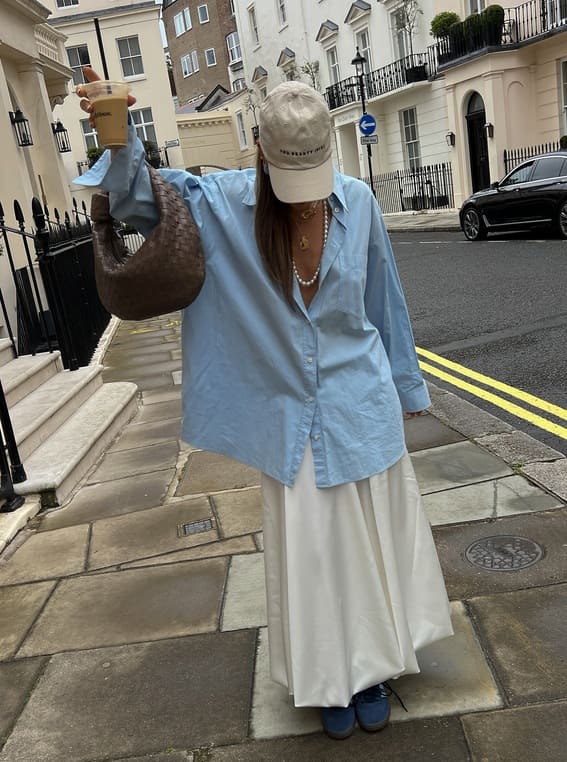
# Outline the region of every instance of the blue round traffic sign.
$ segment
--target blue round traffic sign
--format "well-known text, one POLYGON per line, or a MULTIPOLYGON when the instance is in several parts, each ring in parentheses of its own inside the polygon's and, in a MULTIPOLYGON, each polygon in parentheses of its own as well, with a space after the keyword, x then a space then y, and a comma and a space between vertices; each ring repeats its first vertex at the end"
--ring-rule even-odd
POLYGON ((376 121, 374 117, 370 114, 364 114, 359 121, 359 128, 361 133, 366 136, 372 135, 375 131, 376 127, 376 121))

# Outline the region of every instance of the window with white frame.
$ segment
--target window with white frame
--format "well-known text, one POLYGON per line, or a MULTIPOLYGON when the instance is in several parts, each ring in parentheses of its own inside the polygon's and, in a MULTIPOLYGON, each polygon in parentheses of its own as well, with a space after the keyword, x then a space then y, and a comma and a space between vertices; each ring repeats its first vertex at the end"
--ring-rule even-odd
POLYGON ((256 14, 255 8, 256 7, 252 6, 248 8, 248 15, 250 27, 251 32, 254 45, 258 45, 260 41, 259 36, 256 14))
POLYGON ((208 67, 216 66, 216 56, 214 48, 209 48, 204 51, 205 56, 205 60, 208 67))
POLYGON ((567 134, 567 59, 561 62, 562 87, 563 103, 563 124, 564 134, 567 134))
POLYGON ((248 146, 246 137, 246 133, 242 111, 238 111, 235 115, 236 116, 237 128, 240 146, 241 150, 245 150, 248 146))
POLYGON ((259 89, 261 100, 265 99, 267 95, 267 86, 263 86, 259 89))
POLYGON ((84 139, 86 148, 88 150, 91 148, 98 148, 100 145, 98 139, 97 133, 95 128, 90 125, 89 119, 81 119, 80 123, 83 134, 84 139))
POLYGON ((75 86, 87 82, 82 70, 82 66, 90 66, 91 64, 87 45, 81 45, 67 48, 67 53, 70 67, 73 69, 73 79, 75 86))
POLYGON ((118 39, 117 41, 123 75, 125 77, 140 75, 144 74, 143 64, 138 36, 134 36, 118 39))
POLYGON ((421 153, 418 133, 417 116, 417 111, 415 107, 404 110, 400 112, 400 119, 402 131, 402 137, 406 166, 413 170, 421 166, 421 153))
POLYGON ((199 21, 202 24, 209 22, 208 4, 198 5, 197 9, 199 21))
POLYGON ((469 14, 477 14, 484 10, 486 6, 486 0, 468 0, 469 14))
POLYGON ((199 71, 199 66, 197 50, 194 50, 190 53, 183 56, 180 58, 181 64, 182 74, 185 79, 198 71, 199 71))
POLYGON ((190 10, 189 8, 185 8, 185 9, 174 16, 174 24, 175 32, 176 36, 179 36, 192 28, 192 24, 190 10))
POLYGON ((359 31, 356 35, 356 44, 362 56, 366 59, 365 68, 366 73, 370 72, 373 68, 372 61, 372 53, 368 27, 359 31))
POLYGON ((235 15, 235 11, 234 0, 230 0, 230 5, 231 15, 233 16, 235 15))
POLYGON ((395 54, 399 60, 400 59, 407 57, 410 52, 409 38, 408 33, 403 27, 404 22, 403 13, 401 9, 391 14, 391 25, 393 33, 395 54))
POLYGON ((284 26, 287 22, 287 15, 286 11, 285 0, 276 0, 278 18, 280 26, 284 26))
POLYGON ((226 39, 229 59, 229 63, 233 63, 242 59, 242 57, 239 39, 238 32, 233 32, 226 36, 228 37, 226 39))
POLYGON ((191 53, 191 58, 193 70, 193 72, 195 72, 199 71, 199 66, 197 50, 193 50, 191 53))
POLYGON ((59 8, 63 8, 72 6, 76 6, 79 4, 79 0, 57 0, 57 7, 59 8))
POLYGON ((327 59, 330 83, 335 84, 340 81, 340 70, 337 51, 336 46, 332 46, 327 52, 327 59))
POLYGON ((245 89, 246 87, 245 79, 243 78, 236 78, 232 83, 232 91, 235 92, 240 91, 245 89))
POLYGON ((130 110, 131 117, 136 130, 137 135, 141 141, 151 141, 157 145, 157 139, 153 119, 152 110, 150 107, 134 110, 130 110))

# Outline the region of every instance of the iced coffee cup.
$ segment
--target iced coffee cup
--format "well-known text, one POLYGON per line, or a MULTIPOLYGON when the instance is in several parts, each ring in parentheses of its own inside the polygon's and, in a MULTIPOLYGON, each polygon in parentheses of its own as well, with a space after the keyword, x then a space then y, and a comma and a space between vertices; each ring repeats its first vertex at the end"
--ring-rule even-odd
POLYGON ((98 137, 103 146, 109 148, 118 148, 127 145, 127 123, 128 115, 127 106, 128 86, 125 82, 102 80, 82 84, 81 86, 86 96, 91 102, 94 108, 93 115, 98 137))

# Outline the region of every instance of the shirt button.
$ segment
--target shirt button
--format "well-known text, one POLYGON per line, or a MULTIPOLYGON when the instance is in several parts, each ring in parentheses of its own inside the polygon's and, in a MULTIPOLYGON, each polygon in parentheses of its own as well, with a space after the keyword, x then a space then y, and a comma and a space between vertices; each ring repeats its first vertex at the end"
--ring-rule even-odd
POLYGON ((313 435, 312 438, 314 441, 318 441, 320 437, 319 435, 313 435))
POLYGON ((334 212, 337 213, 340 211, 339 208, 334 208, 334 212))
POLYGON ((308 363, 312 363, 313 362, 313 358, 312 356, 308 356, 306 359, 308 363))

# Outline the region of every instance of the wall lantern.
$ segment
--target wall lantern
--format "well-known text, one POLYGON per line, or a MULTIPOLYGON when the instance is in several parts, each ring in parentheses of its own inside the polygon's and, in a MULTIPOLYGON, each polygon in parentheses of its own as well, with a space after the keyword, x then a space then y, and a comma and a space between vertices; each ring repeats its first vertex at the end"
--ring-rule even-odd
POLYGON ((251 127, 253 139, 254 145, 258 144, 259 138, 259 125, 255 125, 251 127))
POLYGON ((29 125, 29 121, 24 116, 21 110, 19 108, 14 112, 9 112, 10 120, 15 130, 18 147, 24 147, 33 145, 33 142, 29 125))
POLYGON ((493 138, 494 132, 494 127, 492 123, 487 123, 484 125, 484 129, 486 133, 487 138, 493 138))
POLYGON ((60 153, 70 152, 71 150, 68 132, 59 119, 57 122, 51 124, 52 130, 57 142, 58 149, 60 153))
POLYGON ((450 148, 455 146, 455 133, 451 131, 448 131, 445 136, 447 144, 450 148))

